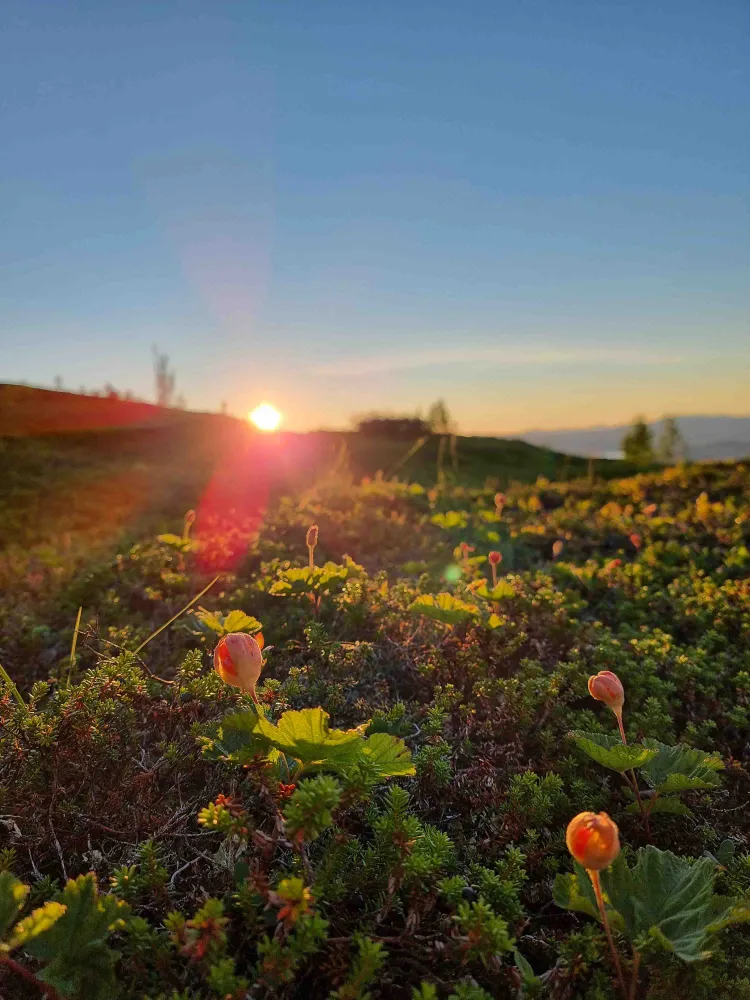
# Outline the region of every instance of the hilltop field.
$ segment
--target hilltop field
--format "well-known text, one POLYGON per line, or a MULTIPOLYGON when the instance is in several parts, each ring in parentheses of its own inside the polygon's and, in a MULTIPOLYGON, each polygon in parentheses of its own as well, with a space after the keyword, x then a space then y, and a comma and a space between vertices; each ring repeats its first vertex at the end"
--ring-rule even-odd
POLYGON ((438 476, 438 441, 430 441, 404 462, 410 444, 339 434, 258 436, 228 418, 145 410, 84 424, 80 412, 48 419, 40 396, 33 423, 20 386, 13 417, 0 419, 0 827, 0 995, 6 1000, 266 1000, 684 1000, 749 1000, 750 596, 750 468, 731 462, 633 474, 615 463, 589 463, 517 442, 462 438, 438 476), (624 688, 623 732, 608 704, 589 695, 590 676, 613 671, 624 688), (600 844, 565 836, 569 821, 584 811, 607 814, 600 844), (216 673, 215 647, 236 652, 216 673), (599 882, 611 945, 594 888, 599 882))

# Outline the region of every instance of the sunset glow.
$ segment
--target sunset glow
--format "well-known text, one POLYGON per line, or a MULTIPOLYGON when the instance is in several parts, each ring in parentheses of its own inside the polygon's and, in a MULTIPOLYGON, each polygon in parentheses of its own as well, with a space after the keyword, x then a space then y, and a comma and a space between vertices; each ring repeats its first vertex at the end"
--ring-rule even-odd
POLYGON ((267 432, 271 432, 277 430, 282 420, 282 414, 274 407, 268 403, 262 403, 248 414, 248 419, 259 429, 267 432))

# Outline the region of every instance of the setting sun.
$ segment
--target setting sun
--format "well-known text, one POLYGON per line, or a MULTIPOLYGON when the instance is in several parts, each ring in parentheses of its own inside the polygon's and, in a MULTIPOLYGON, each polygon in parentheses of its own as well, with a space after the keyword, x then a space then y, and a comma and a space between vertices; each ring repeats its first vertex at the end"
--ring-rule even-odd
POLYGON ((248 419, 259 429, 265 431, 274 431, 279 427, 282 417, 281 413, 269 403, 262 403, 248 414, 248 419))

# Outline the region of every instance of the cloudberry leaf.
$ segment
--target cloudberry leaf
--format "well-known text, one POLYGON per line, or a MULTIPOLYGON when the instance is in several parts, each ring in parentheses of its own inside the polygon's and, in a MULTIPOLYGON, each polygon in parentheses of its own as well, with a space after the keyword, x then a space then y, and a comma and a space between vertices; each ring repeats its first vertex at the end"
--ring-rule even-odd
POLYGON ((595 733, 587 733, 580 731, 574 731, 569 734, 581 749, 592 759, 603 766, 621 773, 628 769, 641 767, 657 755, 657 751, 638 744, 625 745, 617 737, 595 733))
POLYGON ((411 753, 405 745, 403 740, 385 733, 375 733, 364 741, 362 747, 362 754, 375 766, 382 777, 409 775, 415 774, 411 753))
POLYGON ((257 729, 273 746, 285 754, 299 760, 307 767, 346 767, 354 764, 361 758, 363 739, 359 730, 338 730, 329 728, 329 715, 320 707, 284 712, 276 726, 263 718, 258 718, 257 729))
POLYGON ((419 597, 410 605, 409 610, 413 615, 421 615, 443 623, 452 626, 476 617, 478 613, 478 608, 459 599, 448 593, 441 593, 437 595, 426 594, 419 597))
POLYGON ((646 738, 643 744, 655 752, 653 757, 643 768, 643 775, 650 786, 660 792, 677 793, 695 789, 702 790, 718 786, 721 781, 717 771, 723 770, 724 764, 719 756, 685 746, 668 746, 654 739, 646 738))

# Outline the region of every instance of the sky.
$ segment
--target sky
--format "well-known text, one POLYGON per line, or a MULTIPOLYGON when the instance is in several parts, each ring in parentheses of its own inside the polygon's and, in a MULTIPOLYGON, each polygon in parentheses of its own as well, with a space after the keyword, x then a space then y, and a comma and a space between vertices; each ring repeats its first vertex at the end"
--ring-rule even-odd
POLYGON ((289 428, 346 427, 354 415, 372 411, 415 412, 442 396, 463 432, 496 434, 627 421, 637 413, 750 413, 750 6, 746 0, 564 0, 341 2, 334 0, 87 2, 5 0, 0 8, 0 381, 93 388, 107 384, 153 399, 152 344, 168 354, 189 407, 243 414, 263 400, 279 407, 289 428))

